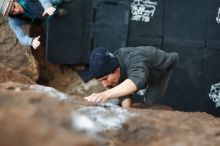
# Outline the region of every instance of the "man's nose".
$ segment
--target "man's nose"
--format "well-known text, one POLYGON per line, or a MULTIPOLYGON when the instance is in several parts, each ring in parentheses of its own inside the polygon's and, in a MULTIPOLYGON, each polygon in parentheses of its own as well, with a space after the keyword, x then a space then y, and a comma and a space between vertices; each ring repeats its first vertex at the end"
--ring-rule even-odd
POLYGON ((19 11, 18 9, 14 9, 13 12, 17 14, 19 11))
POLYGON ((102 85, 105 87, 109 86, 107 85, 109 84, 105 81, 101 81, 102 85))

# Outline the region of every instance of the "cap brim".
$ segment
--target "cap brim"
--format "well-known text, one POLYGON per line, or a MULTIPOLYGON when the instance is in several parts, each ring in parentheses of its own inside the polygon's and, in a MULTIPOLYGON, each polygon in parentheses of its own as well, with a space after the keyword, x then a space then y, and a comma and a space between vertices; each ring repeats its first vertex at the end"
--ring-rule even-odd
POLYGON ((5 8, 2 13, 3 19, 6 19, 9 14, 10 11, 13 3, 15 1, 13 0, 8 0, 5 6, 4 5, 5 8))

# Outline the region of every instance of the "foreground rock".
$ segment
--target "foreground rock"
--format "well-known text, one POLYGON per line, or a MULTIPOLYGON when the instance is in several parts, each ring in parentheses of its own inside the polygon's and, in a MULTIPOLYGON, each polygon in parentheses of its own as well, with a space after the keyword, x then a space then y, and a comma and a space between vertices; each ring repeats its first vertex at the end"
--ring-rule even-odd
POLYGON ((51 146, 59 146, 63 145, 70 146, 74 145, 81 146, 98 145, 95 141, 88 137, 79 133, 72 131, 69 122, 69 114, 71 107, 70 105, 63 104, 59 102, 55 101, 40 94, 30 92, 27 90, 21 92, 10 90, 11 91, 0 90, 0 107, 1 105, 0 114, 0 145, 3 146, 15 145, 18 146, 38 146, 42 145, 51 146))
POLYGON ((61 94, 60 92, 54 89, 37 85, 32 85, 16 84, 16 88, 12 88, 16 83, 3 83, 0 87, 0 146, 7 146, 11 145, 22 146, 37 146, 41 145, 54 146, 68 145, 85 146, 101 145, 114 146, 144 146, 148 145, 159 146, 161 145, 166 146, 178 145, 185 146, 218 146, 220 142, 220 120, 205 113, 188 113, 173 111, 145 109, 142 106, 140 110, 136 108, 126 109, 110 104, 93 104, 85 102, 82 98, 63 94, 65 98, 61 98, 62 102, 58 100, 60 96, 55 96, 61 94))
POLYGON ((7 22, 2 22, 4 21, 0 20, 0 51, 0 63, 24 75, 25 75, 35 81, 39 78, 39 75, 38 64, 36 60, 34 58, 29 47, 25 47, 20 44, 17 39, 14 33, 15 32, 12 32, 7 22))
POLYGON ((0 63, 0 83, 4 83, 12 81, 12 82, 16 82, 25 84, 29 85, 32 84, 36 84, 36 83, 32 81, 32 80, 25 76, 12 70, 4 65, 0 63))

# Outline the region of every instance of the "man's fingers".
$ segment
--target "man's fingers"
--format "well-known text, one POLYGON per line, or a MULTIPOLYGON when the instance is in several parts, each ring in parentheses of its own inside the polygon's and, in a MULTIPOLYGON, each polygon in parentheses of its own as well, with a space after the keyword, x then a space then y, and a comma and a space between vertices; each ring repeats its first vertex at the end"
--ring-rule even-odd
POLYGON ((93 101, 93 97, 91 96, 87 96, 89 97, 85 97, 84 99, 90 102, 93 101))
POLYGON ((48 12, 46 10, 44 11, 42 16, 44 16, 48 14, 48 12))
POLYGON ((40 43, 41 42, 37 42, 36 45, 36 47, 39 47, 40 43))
POLYGON ((101 99, 95 95, 97 94, 95 93, 94 93, 91 95, 83 98, 86 100, 90 102, 100 102, 101 99))
POLYGON ((37 39, 38 41, 40 37, 41 36, 39 36, 35 38, 37 39))
POLYGON ((53 15, 56 10, 56 8, 54 7, 50 7, 48 8, 44 11, 43 15, 44 17, 47 13, 49 16, 53 15))
POLYGON ((84 99, 88 101, 92 100, 91 99, 89 96, 84 98, 84 99))
POLYGON ((40 46, 40 40, 39 42, 40 36, 39 36, 35 38, 34 37, 33 44, 32 45, 34 49, 38 49, 36 48, 40 46))
POLYGON ((101 102, 101 98, 97 98, 96 97, 95 102, 99 102, 97 103, 101 102))
POLYGON ((84 97, 84 99, 90 102, 94 102, 98 103, 102 102, 106 102, 107 98, 105 98, 104 94, 96 93, 91 94, 90 96, 84 97))
POLYGON ((53 7, 50 12, 51 14, 49 15, 53 15, 56 10, 57 9, 53 7))
POLYGON ((40 43, 37 43, 33 45, 33 48, 36 49, 39 47, 40 43))

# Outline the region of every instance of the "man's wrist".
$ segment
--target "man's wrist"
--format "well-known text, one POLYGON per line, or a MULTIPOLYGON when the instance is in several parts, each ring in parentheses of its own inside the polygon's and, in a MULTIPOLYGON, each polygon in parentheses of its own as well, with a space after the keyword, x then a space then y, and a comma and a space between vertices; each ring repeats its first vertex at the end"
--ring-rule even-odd
POLYGON ((29 38, 28 43, 29 46, 32 46, 34 38, 29 38))
POLYGON ((114 98, 112 95, 112 93, 111 89, 104 91, 105 96, 106 94, 107 100, 114 98))

